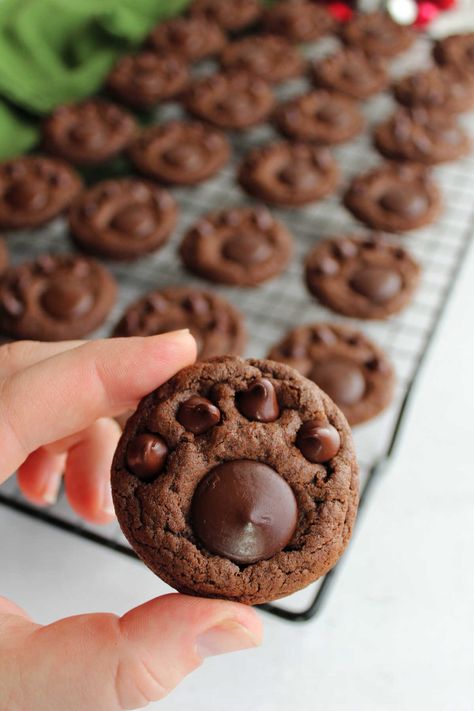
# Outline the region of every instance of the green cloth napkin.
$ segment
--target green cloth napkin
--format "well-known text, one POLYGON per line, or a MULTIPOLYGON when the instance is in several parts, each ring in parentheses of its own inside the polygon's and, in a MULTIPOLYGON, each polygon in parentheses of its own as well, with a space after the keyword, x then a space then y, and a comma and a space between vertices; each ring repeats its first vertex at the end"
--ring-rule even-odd
POLYGON ((1 0, 0 5, 0 159, 20 154, 33 147, 38 139, 38 121, 33 117, 48 113, 57 105, 91 95, 102 85, 104 78, 119 55, 138 46, 156 22, 180 13, 190 0, 1 0))

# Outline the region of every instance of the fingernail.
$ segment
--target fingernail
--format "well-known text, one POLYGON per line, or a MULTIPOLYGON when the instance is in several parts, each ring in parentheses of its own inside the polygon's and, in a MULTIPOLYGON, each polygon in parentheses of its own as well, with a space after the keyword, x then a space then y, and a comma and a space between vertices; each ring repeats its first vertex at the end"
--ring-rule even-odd
POLYGON ((184 329, 181 329, 165 333, 159 335, 166 336, 178 337, 183 336, 189 336, 191 331, 187 328, 184 329))
POLYGON ((63 474, 59 473, 49 475, 44 488, 42 496, 43 499, 46 504, 53 505, 57 502, 61 485, 62 479, 62 475, 63 474))
POLYGON ((200 634, 196 640, 196 648, 197 652, 201 658, 229 653, 255 647, 259 644, 258 640, 251 634, 249 630, 239 623, 233 620, 226 620, 200 634))
POLYGON ((102 506, 101 508, 104 513, 109 516, 115 517, 115 510, 113 502, 110 481, 107 481, 105 484, 104 493, 102 502, 102 506))

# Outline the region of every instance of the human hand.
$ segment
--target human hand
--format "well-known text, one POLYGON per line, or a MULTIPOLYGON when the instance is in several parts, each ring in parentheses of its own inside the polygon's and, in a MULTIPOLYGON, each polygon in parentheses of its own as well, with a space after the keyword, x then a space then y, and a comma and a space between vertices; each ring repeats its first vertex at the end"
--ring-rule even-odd
MULTIPOLYGON (((83 518, 102 524, 114 517, 110 489, 110 464, 120 432, 112 417, 136 406, 138 400, 195 359, 195 344, 188 332, 179 332, 147 338, 112 339, 92 342, 42 343, 20 342, 0 347, 0 439, 3 453, 0 462, 0 484, 17 469, 19 485, 29 499, 40 504, 54 503, 64 471, 65 490, 71 505, 83 518)), ((16 605, 0 596, 0 706, 11 711, 117 711, 144 707, 149 701, 161 699, 208 656, 259 645, 262 625, 253 610, 240 604, 171 594, 148 602, 119 617, 108 613, 75 616, 44 626, 35 623, 16 605)))

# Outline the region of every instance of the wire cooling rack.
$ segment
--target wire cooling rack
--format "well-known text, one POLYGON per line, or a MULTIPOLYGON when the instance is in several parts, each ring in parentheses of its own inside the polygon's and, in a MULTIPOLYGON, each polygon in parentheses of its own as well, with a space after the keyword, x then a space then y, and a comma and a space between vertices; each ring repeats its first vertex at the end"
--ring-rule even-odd
MULTIPOLYGON (((385 322, 371 323, 351 322, 378 343, 391 358, 397 373, 397 390, 391 407, 374 421, 355 428, 355 438, 361 469, 361 506, 367 502, 370 486, 394 450, 408 400, 413 390, 419 370, 467 250, 474 227, 474 161, 472 157, 438 168, 434 172, 444 194, 444 212, 436 224, 397 239, 413 253, 423 267, 422 283, 412 303, 399 315, 385 322)), ((366 231, 341 207, 340 196, 350 177, 381 161, 371 144, 370 128, 393 110, 393 102, 388 94, 382 94, 363 104, 368 130, 355 140, 334 151, 345 177, 339 193, 319 203, 298 210, 274 209, 275 215, 286 223, 295 236, 296 250, 292 263, 285 274, 254 290, 212 286, 235 304, 245 315, 250 336, 247 355, 261 358, 293 325, 321 320, 350 323, 350 319, 339 317, 318 304, 306 291, 302 278, 302 259, 316 241, 327 236, 366 231)), ((137 263, 109 265, 120 283, 119 301, 107 323, 96 335, 107 336, 126 306, 149 289, 180 283, 210 286, 184 272, 176 255, 177 247, 186 228, 207 211, 251 202, 235 184, 235 171, 240 159, 249 148, 272 140, 277 137, 270 125, 264 125, 233 138, 234 160, 216 177, 197 187, 173 190, 181 209, 181 219, 175 235, 165 248, 137 263)), ((135 556, 115 523, 104 528, 83 523, 69 508, 63 496, 48 510, 37 509, 24 502, 13 477, 0 488, 0 502, 6 505, 127 555, 135 556)), ((8 241, 14 264, 47 251, 66 251, 72 249, 63 220, 58 220, 43 229, 12 235, 8 241)), ((264 609, 291 621, 308 620, 319 610, 334 578, 336 568, 318 582, 274 605, 263 605, 264 609)), ((422 67, 429 61, 429 41, 422 37, 410 52, 393 64, 393 75, 400 75, 422 67)), ((280 98, 286 99, 310 88, 306 79, 288 83, 279 90, 280 98)), ((156 121, 181 115, 178 105, 168 105, 157 113, 156 121)), ((333 48, 335 40, 328 40, 308 49, 310 55, 324 54, 333 48)), ((469 132, 474 135, 474 115, 462 119, 469 132)), ((213 68, 210 63, 203 71, 213 68)))

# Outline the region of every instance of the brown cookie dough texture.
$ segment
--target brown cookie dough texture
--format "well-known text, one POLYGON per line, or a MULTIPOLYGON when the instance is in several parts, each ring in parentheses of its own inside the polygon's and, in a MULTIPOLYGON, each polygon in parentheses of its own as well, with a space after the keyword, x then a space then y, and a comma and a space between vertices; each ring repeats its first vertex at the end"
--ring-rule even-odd
POLYGON ((365 237, 350 236, 325 240, 319 243, 311 250, 306 259, 305 268, 306 281, 309 291, 321 302, 332 310, 352 318, 373 319, 384 319, 400 311, 410 302, 418 285, 420 276, 420 268, 406 250, 378 235, 369 235, 365 237))
POLYGON ((293 241, 290 234, 281 222, 278 221, 263 207, 249 208, 245 207, 226 210, 205 216, 187 232, 181 246, 180 253, 184 263, 189 270, 211 281, 240 286, 255 286, 274 277, 283 271, 291 259, 293 248, 293 241))
POLYGON ((275 122, 279 130, 287 137, 296 141, 306 141, 322 145, 331 145, 345 142, 359 134, 363 127, 364 120, 356 102, 343 95, 321 89, 299 96, 279 105, 275 113, 275 122))
POLYGON ((44 224, 64 211, 80 191, 82 187, 81 179, 73 169, 61 160, 38 156, 27 156, 0 163, 0 229, 32 228, 44 224))
POLYGON ((393 93, 398 102, 409 107, 423 107, 429 109, 439 109, 443 111, 453 113, 466 111, 474 106, 474 81, 469 80, 448 68, 431 67, 431 68, 402 78, 393 85, 393 93))
POLYGON ((5 271, 8 266, 9 262, 9 258, 7 246, 5 240, 0 239, 0 275, 2 275, 5 271))
POLYGON ((275 104, 275 96, 269 84, 264 80, 256 76, 252 76, 246 72, 236 71, 218 73, 196 80, 185 97, 185 105, 188 112, 201 119, 223 129, 240 130, 264 122, 273 109, 275 104))
POLYGON ((305 61, 301 54, 283 37, 271 35, 249 36, 228 45, 220 56, 220 61, 223 68, 230 71, 239 70, 262 78, 271 83, 278 83, 301 75, 305 68, 305 61))
POLYGON ((122 260, 131 260, 158 249, 165 243, 177 222, 177 205, 168 191, 150 182, 134 178, 122 178, 103 181, 82 193, 74 203, 69 213, 69 224, 73 239, 80 248, 90 253, 107 258, 122 260))
POLYGON ((234 0, 193 0, 188 11, 190 16, 205 19, 216 24, 225 31, 230 32, 237 32, 243 30, 256 23, 260 18, 262 11, 262 6, 260 0, 240 0, 237 2, 234 0))
POLYGON ((316 61, 312 67, 312 78, 315 86, 339 92, 357 100, 363 100, 385 89, 389 83, 389 77, 382 60, 375 57, 368 57, 362 50, 355 48, 345 48, 316 61))
POLYGON ((144 131, 129 150, 129 156, 138 171, 151 178, 167 184, 190 185, 206 180, 219 171, 228 161, 230 154, 230 147, 225 135, 216 129, 199 122, 172 121, 165 124, 152 126, 144 131))
POLYGON ((175 286, 150 292, 129 306, 114 330, 113 336, 148 336, 188 328, 196 340, 199 358, 203 359, 220 355, 239 355, 243 352, 246 342, 246 332, 243 317, 237 309, 225 299, 213 292, 194 287, 175 286))
POLYGON ((286 206, 299 206, 319 200, 335 190, 339 179, 339 170, 335 161, 330 152, 324 147, 319 147, 301 143, 279 142, 251 150, 245 158, 240 168, 238 179, 244 190, 268 203, 286 206))
POLYGON ((114 304, 116 296, 116 284, 110 273, 98 263, 93 260, 68 254, 49 255, 45 254, 33 261, 8 270, 0 285, 0 331, 15 338, 46 341, 67 340, 86 336, 102 324, 114 304))
POLYGON ((392 401, 395 380, 393 368, 382 350, 360 332, 348 327, 323 323, 318 323, 297 327, 288 333, 282 341, 271 349, 268 358, 294 367, 306 377, 314 381, 341 409, 352 426, 370 420, 382 412, 392 401))
POLYGON ((438 64, 449 67, 470 79, 474 79, 474 32, 462 34, 455 34, 438 40, 435 44, 433 50, 433 54, 434 58, 438 64))
POLYGON ((390 232, 403 232, 421 227, 434 221, 440 213, 442 202, 440 191, 435 183, 430 179, 429 174, 423 166, 415 164, 406 164, 386 163, 354 178, 344 197, 344 204, 357 218, 372 228, 390 232))
POLYGON ((134 138, 138 127, 133 116, 119 106, 101 99, 91 99, 79 103, 60 106, 43 122, 42 134, 43 146, 48 152, 78 165, 95 165, 103 162, 122 152, 134 138))
POLYGON ((154 107, 157 103, 175 98, 179 94, 185 89, 189 80, 189 73, 185 61, 177 55, 144 51, 136 54, 127 55, 119 59, 106 80, 106 88, 116 97, 125 104, 138 109, 146 109, 154 107))
POLYGON ((459 159, 468 153, 470 149, 470 141, 468 135, 453 116, 439 109, 427 110, 423 108, 415 109, 399 109, 388 119, 376 128, 374 136, 375 145, 385 157, 395 160, 405 160, 430 165, 459 159))
POLYGON ((226 37, 218 25, 203 18, 191 17, 179 17, 162 22, 153 29, 146 41, 146 46, 154 51, 163 52, 171 52, 178 55, 186 62, 194 62, 218 54, 224 47, 227 41, 226 37))
POLYGON ((358 499, 358 470, 350 430, 342 413, 317 386, 286 365, 265 361, 219 358, 187 368, 142 401, 126 427, 115 454, 112 470, 112 488, 116 511, 122 530, 139 556, 157 575, 181 592, 257 604, 276 599, 299 590, 326 573, 334 565, 348 544, 355 518, 358 499))
POLYGON ((276 35, 280 35, 292 42, 300 43, 311 42, 335 30, 335 21, 325 7, 306 0, 281 0, 266 10, 263 19, 263 26, 265 30, 276 35))
POLYGON ((391 58, 408 49, 414 41, 415 33, 411 28, 396 23, 387 13, 380 11, 369 13, 358 13, 341 27, 341 37, 345 44, 359 48, 369 55, 391 58))

